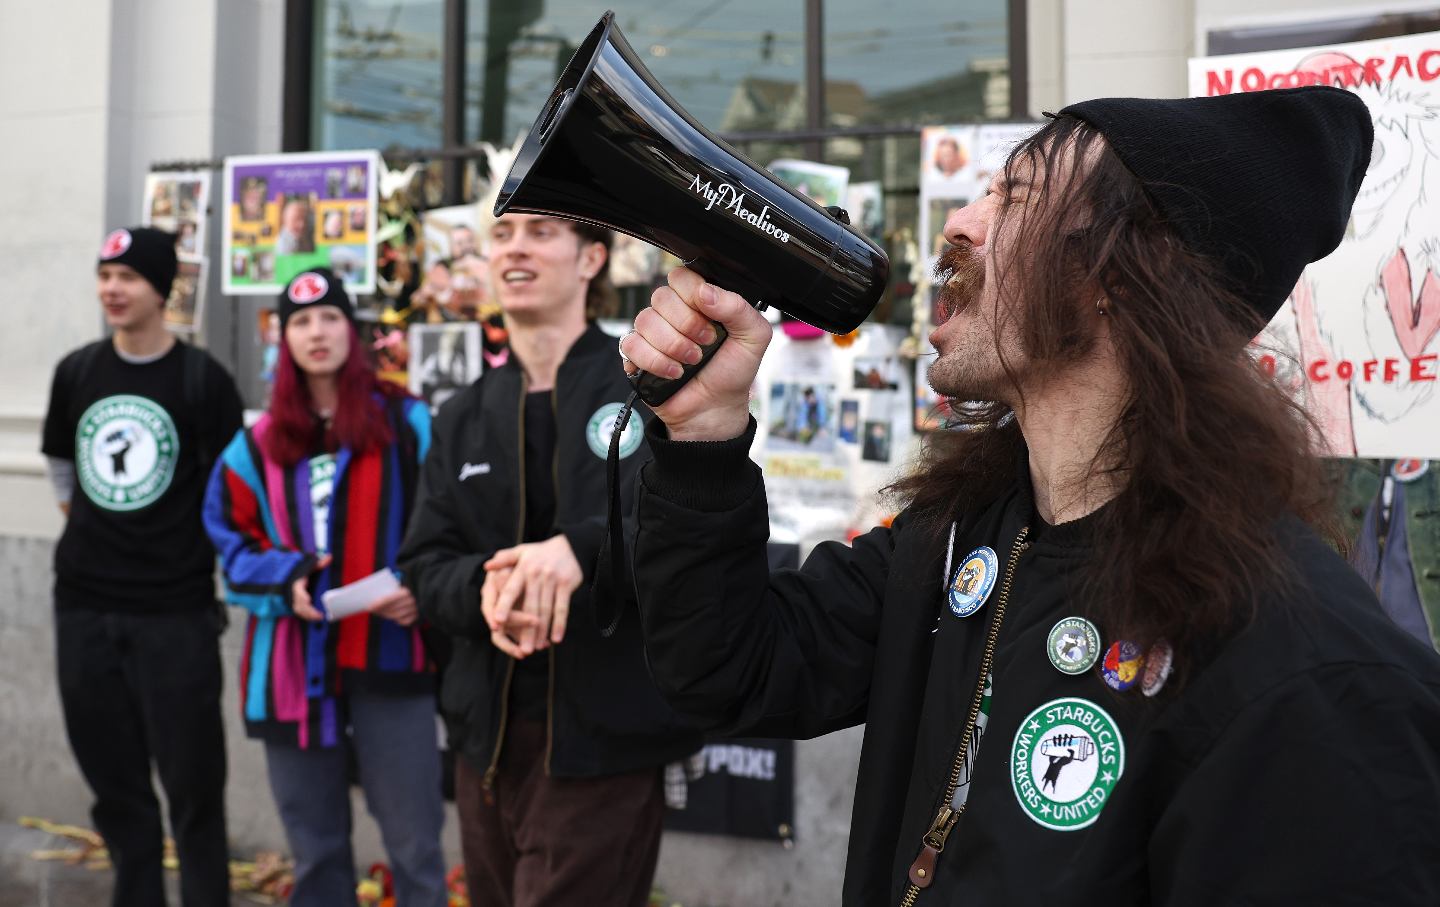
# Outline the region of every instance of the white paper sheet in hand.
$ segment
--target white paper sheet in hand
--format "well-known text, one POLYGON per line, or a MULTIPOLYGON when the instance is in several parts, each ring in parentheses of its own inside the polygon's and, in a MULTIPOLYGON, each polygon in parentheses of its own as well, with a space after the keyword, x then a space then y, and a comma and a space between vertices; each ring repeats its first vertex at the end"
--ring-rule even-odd
POLYGON ((386 568, 347 585, 326 591, 322 596, 322 603, 327 619, 332 622, 367 610, 374 601, 398 590, 401 586, 392 570, 386 568))

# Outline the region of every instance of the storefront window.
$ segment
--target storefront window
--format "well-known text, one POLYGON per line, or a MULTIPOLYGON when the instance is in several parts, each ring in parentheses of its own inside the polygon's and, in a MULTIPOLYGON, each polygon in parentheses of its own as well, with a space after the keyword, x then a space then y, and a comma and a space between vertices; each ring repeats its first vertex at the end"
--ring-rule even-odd
MULTIPOLYGON (((688 112, 713 132, 799 128, 804 125, 804 32, 802 4, 757 0, 676 0, 660 5, 647 0, 617 0, 611 3, 619 28, 657 79, 688 112)), ((564 65, 598 20, 599 6, 582 0, 469 0, 468 15, 466 136, 507 145, 530 127, 564 65)))
POLYGON ((438 147, 441 143, 442 80, 443 0, 324 0, 315 7, 311 146, 317 150, 407 147, 438 147))
POLYGON ((1007 0, 826 0, 824 11, 825 126, 833 127, 904 123, 928 124, 1003 119, 1010 115, 1007 0))

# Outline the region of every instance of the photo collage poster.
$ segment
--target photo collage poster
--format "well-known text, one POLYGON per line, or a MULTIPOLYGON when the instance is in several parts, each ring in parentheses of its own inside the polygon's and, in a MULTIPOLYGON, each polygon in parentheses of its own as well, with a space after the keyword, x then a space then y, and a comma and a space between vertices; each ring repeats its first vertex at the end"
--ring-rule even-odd
POLYGON ((186 336, 199 336, 204 311, 205 279, 208 263, 206 242, 211 176, 209 171, 163 171, 146 174, 141 224, 176 234, 177 275, 166 303, 165 320, 168 329, 186 336))
POLYGON ((376 223, 377 177, 381 162, 377 151, 348 151, 229 157, 224 168, 223 292, 231 295, 277 295, 294 276, 310 268, 328 267, 339 276, 352 294, 372 294, 376 287, 376 223))
POLYGON ((843 539, 856 530, 869 528, 889 516, 876 493, 897 476, 913 456, 915 439, 910 404, 914 363, 900 353, 907 331, 902 327, 867 324, 843 346, 829 335, 798 340, 776 330, 752 392, 752 406, 759 428, 751 455, 765 470, 773 540, 807 545, 827 539, 843 539))

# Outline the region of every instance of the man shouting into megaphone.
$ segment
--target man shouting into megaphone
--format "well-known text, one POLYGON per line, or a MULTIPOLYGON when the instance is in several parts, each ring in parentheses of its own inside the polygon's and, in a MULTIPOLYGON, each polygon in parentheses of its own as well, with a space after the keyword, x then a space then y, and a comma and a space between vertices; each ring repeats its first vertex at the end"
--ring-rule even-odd
POLYGON ((676 378, 718 321, 730 334, 708 367, 657 410, 647 432, 654 459, 642 472, 634 566, 649 664, 668 702, 720 731, 803 738, 866 723, 844 893, 846 905, 969 903, 1440 903, 1440 659, 1388 622, 1365 583, 1327 546, 1312 426, 1293 401, 1249 362, 1245 345, 1284 304, 1304 266, 1336 248, 1368 165, 1373 129, 1364 103, 1347 91, 1318 87, 1189 100, 1102 99, 1069 106, 1017 149, 982 197, 950 217, 939 275, 944 321, 934 332, 930 384, 948 398, 973 402, 891 489, 906 505, 892 527, 817 548, 800 570, 767 573, 765 482, 747 454, 755 428, 746 403, 771 327, 744 299, 678 269, 620 345, 628 368, 676 378))

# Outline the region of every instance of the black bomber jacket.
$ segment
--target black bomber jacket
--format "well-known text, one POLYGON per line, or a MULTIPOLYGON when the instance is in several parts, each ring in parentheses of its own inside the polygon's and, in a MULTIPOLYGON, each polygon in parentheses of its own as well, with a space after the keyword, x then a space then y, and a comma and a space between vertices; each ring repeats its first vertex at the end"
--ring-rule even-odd
POLYGON ((668 700, 718 732, 803 738, 865 723, 842 903, 854 907, 894 905, 1436 905, 1440 894, 1440 657, 1389 622, 1365 583, 1307 527, 1289 517, 1275 527, 1298 576, 1289 592, 1257 601, 1255 619, 1200 655, 1180 652, 1187 681, 1145 686, 1133 652, 1113 664, 1122 692, 1102 679, 1113 640, 1097 627, 1097 664, 1069 675, 1059 670, 1084 634, 1057 632, 1057 624, 1082 614, 1069 581, 1085 558, 1093 520, 1046 527, 1036 521, 1027 475, 994 500, 956 517, 952 543, 908 514, 847 544, 823 543, 798 570, 767 571, 767 506, 760 471, 748 458, 749 437, 715 443, 669 443, 651 428, 652 461, 642 474, 634 568, 650 665, 668 700), (973 714, 975 728, 969 761, 955 758, 973 714), (964 789, 964 809, 955 816, 955 793, 964 789))
MULTIPOLYGON (((494 647, 479 608, 484 563, 495 551, 516 545, 524 535, 524 375, 514 357, 444 403, 434 423, 431 448, 423 466, 417 501, 398 559, 423 617, 452 640, 452 651, 442 679, 441 704, 453 749, 481 773, 496 766, 508 718, 507 692, 515 661, 494 647)), ((564 642, 529 657, 550 659, 546 770, 558 777, 594 777, 662 765, 700 749, 700 737, 659 697, 645 663, 629 577, 612 585, 626 595, 614 636, 601 638, 588 589, 605 530, 606 505, 605 416, 614 414, 631 389, 618 360, 613 339, 591 324, 560 365, 553 397, 556 410, 555 527, 567 538, 586 576, 573 597, 564 642)), ((641 464, 650 457, 639 421, 651 415, 637 405, 620 464, 622 500, 633 506, 635 482, 641 464)))

